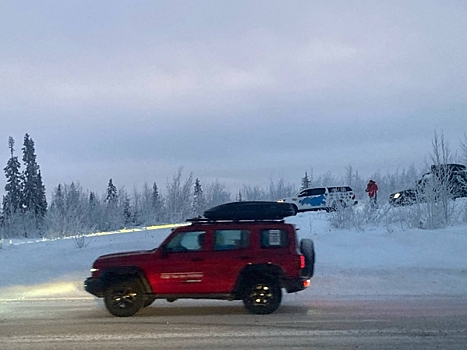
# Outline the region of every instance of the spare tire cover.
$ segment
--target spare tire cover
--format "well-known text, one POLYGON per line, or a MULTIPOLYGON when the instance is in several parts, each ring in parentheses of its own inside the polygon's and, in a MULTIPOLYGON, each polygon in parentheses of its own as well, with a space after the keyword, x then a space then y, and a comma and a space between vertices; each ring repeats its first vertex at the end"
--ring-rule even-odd
POLYGON ((302 239, 300 242, 300 252, 304 255, 305 259, 305 269, 304 267, 303 272, 307 277, 312 277, 314 273, 315 255, 314 244, 312 240, 310 239, 302 239))

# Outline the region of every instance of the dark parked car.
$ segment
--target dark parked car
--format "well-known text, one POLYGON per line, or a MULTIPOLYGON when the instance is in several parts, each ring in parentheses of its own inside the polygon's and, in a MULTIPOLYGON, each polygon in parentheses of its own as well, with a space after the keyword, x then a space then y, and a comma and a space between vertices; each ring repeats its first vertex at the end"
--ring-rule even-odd
POLYGON ((443 164, 431 166, 430 172, 424 174, 421 179, 416 182, 416 186, 412 189, 400 191, 390 194, 389 201, 393 206, 399 206, 410 205, 419 202, 426 202, 432 200, 436 200, 444 192, 448 192, 450 198, 454 199, 463 197, 467 197, 467 170, 466 166, 459 164, 443 164))

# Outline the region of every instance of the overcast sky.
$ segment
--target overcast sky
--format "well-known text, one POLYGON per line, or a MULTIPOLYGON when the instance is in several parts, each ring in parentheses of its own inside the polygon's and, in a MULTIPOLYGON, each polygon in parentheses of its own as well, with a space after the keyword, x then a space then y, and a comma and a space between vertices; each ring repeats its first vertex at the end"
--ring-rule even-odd
MULTIPOLYGON (((186 177, 191 173, 205 183, 221 182, 235 193, 243 184, 265 186, 272 180, 284 179, 298 185, 305 172, 313 169, 315 177, 328 171, 341 176, 349 164, 365 178, 376 172, 385 174, 414 165, 422 169, 429 154, 434 131, 442 132, 455 151, 467 130, 467 0, 382 1, 208 0, 123 1, 75 0, 40 1, 0 0, 0 163, 2 170, 9 159, 8 136, 14 136, 19 159, 25 133, 29 133, 35 143, 37 158, 48 194, 60 183, 79 182, 83 188, 103 194, 111 177, 116 186, 129 190, 156 181, 162 190, 181 166, 186 177)), ((4 189, 6 180, 3 174, 0 178, 0 194, 4 189)))

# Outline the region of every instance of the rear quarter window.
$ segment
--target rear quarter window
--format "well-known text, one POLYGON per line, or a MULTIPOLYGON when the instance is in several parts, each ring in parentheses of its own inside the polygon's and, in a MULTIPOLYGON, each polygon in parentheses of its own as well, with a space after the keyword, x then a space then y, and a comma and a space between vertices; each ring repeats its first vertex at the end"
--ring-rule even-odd
POLYGON ((328 187, 328 189, 330 193, 341 192, 349 192, 353 190, 349 187, 347 186, 343 186, 341 187, 328 187))
POLYGON ((288 236, 286 231, 278 229, 266 229, 261 231, 261 247, 264 248, 278 248, 286 246, 288 243, 288 236))

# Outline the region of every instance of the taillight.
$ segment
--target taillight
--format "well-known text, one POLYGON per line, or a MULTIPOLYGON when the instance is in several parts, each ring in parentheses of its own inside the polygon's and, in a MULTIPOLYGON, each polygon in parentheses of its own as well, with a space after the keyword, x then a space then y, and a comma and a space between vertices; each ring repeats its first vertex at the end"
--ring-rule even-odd
POLYGON ((306 264, 305 261, 305 257, 304 255, 300 255, 300 269, 301 269, 305 268, 306 264))

